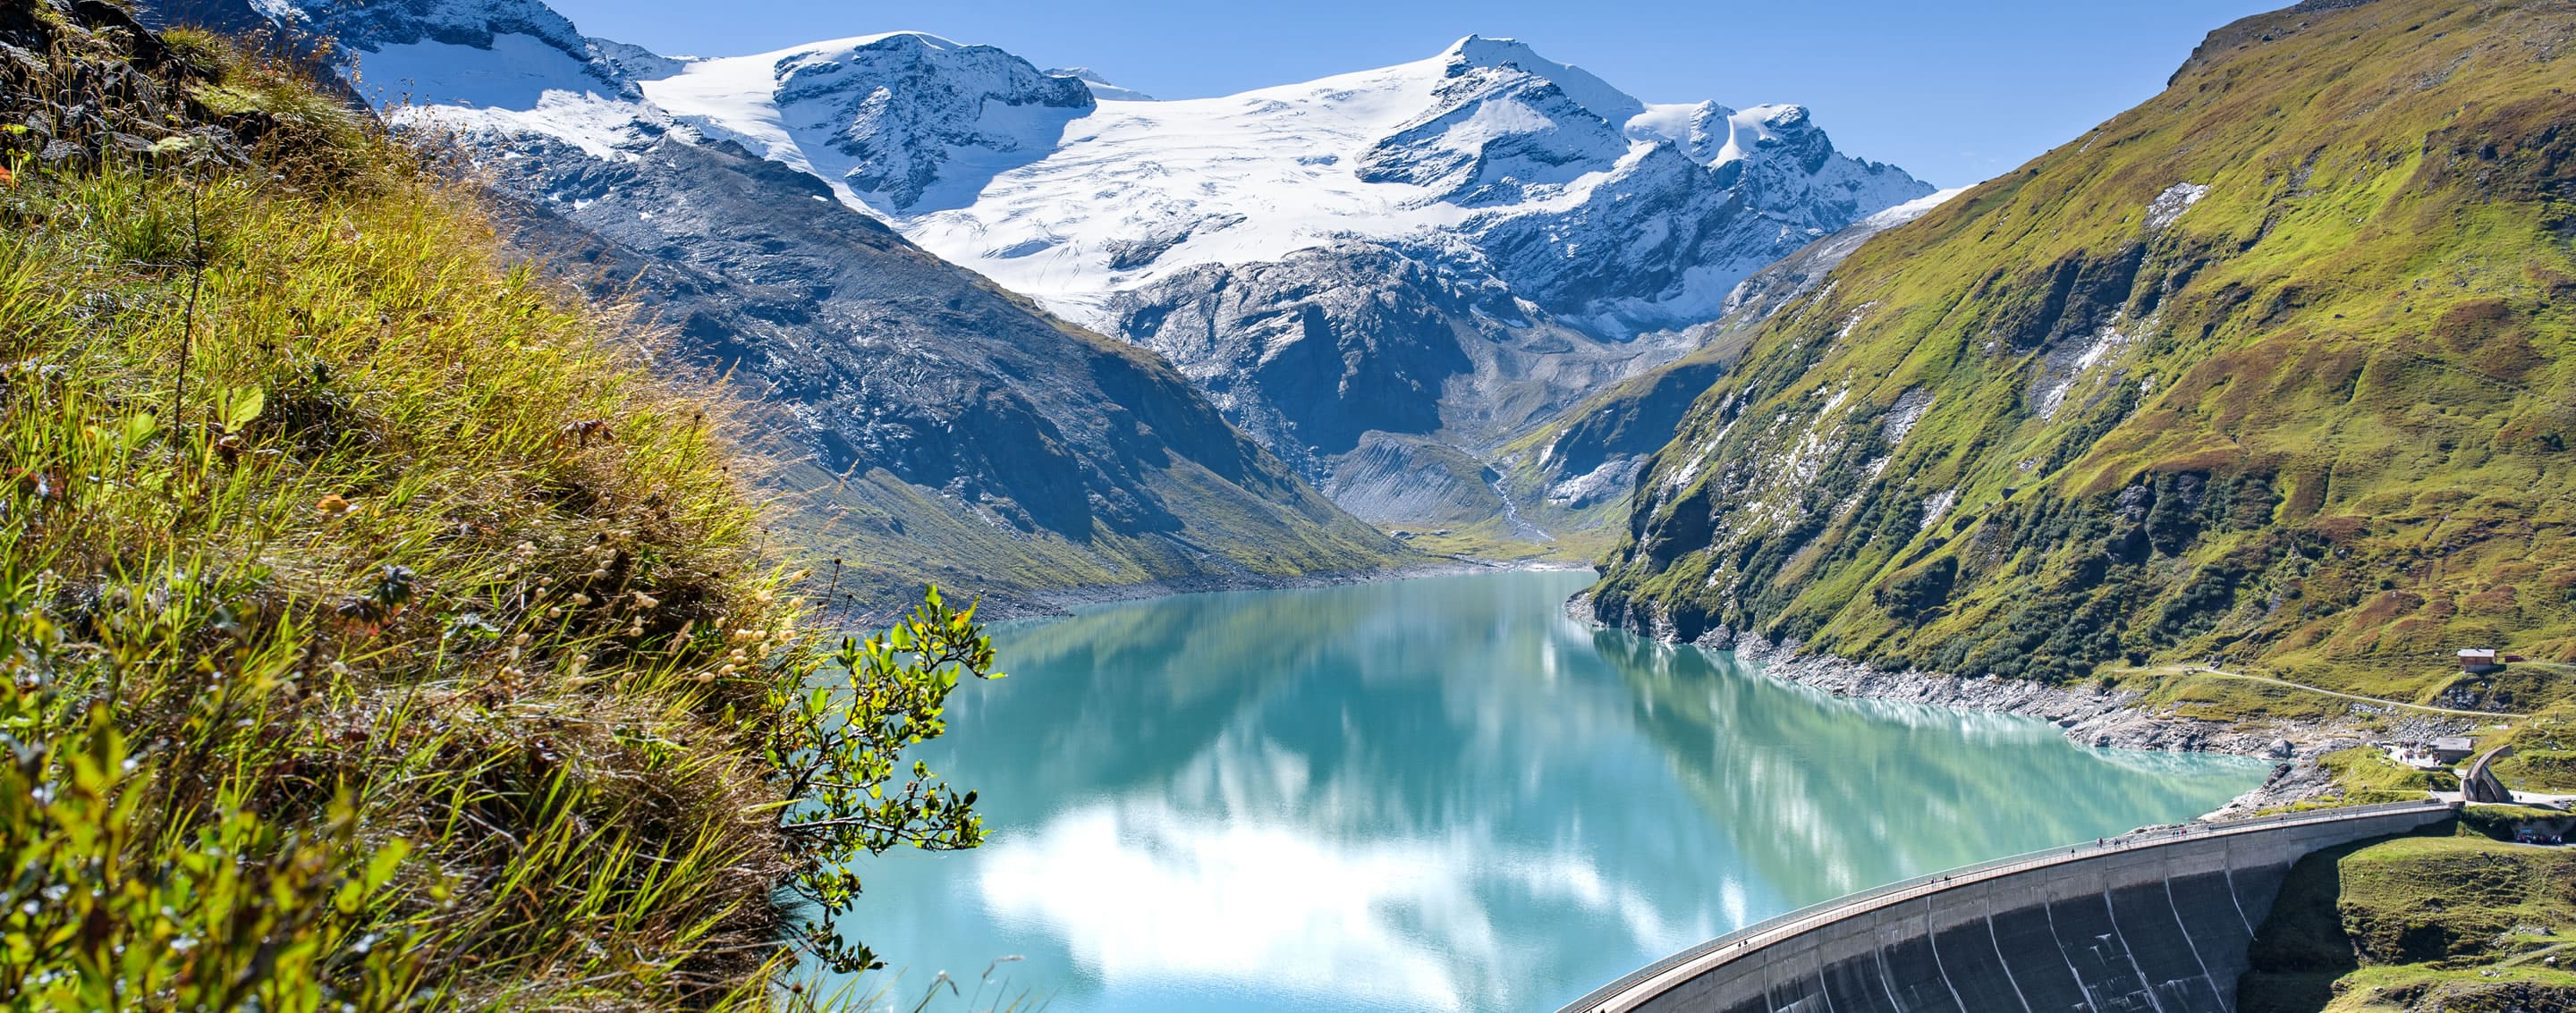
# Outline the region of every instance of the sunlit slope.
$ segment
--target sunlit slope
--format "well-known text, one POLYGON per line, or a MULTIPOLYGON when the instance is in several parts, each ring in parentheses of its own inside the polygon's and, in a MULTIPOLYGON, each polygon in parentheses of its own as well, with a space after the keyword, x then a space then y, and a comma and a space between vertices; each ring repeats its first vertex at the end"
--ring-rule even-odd
MULTIPOLYGON (((2567 541, 2576 369, 2569 361, 2576 250, 2576 4, 2386 1, 2311 5, 2245 20, 2213 34, 2162 94, 2016 171, 1868 243, 1815 295, 1767 324, 1740 365, 1704 394, 1643 475, 1626 539, 1593 596, 1599 616, 1685 640, 1750 631, 1855 656, 1959 672, 2066 678, 2112 663, 2221 657, 2336 685, 2429 698, 2451 686, 2443 662, 2454 648, 2494 643, 2537 656, 2576 657, 2576 548, 2567 541)), ((2524 679, 2454 692, 2525 705, 2566 680, 2524 679)))

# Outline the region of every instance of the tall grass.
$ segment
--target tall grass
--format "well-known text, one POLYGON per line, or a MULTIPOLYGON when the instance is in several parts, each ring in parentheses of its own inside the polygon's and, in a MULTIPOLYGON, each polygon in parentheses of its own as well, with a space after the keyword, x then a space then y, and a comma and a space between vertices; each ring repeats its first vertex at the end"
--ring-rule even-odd
MULTIPOLYGON (((759 553, 714 389, 656 366, 632 321, 558 293, 526 265, 509 265, 468 189, 419 171, 412 157, 279 71, 240 63, 193 85, 197 112, 256 129, 250 159, 194 141, 59 172, 14 155, 0 201, 0 699, 0 1003, 16 1008, 712 1008, 772 1005, 790 934, 776 892, 807 865, 845 857, 798 841, 782 751, 797 752, 818 719, 791 706, 822 662, 778 567, 759 553)), ((53 53, 74 81, 85 53, 53 53)))

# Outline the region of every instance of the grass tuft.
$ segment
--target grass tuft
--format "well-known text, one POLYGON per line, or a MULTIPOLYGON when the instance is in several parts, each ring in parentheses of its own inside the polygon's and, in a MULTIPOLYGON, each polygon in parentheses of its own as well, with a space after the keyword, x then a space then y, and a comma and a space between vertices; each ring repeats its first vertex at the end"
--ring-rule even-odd
MULTIPOLYGON (((629 313, 582 303, 506 257, 474 194, 280 66, 259 65, 214 36, 177 34, 157 62, 143 37, 49 2, 45 70, 0 80, 0 105, 61 114, 80 82, 121 81, 101 121, 132 126, 158 115, 175 145, 0 146, 0 562, 0 811, 0 1005, 18 1008, 342 1009, 705 1009, 811 1004, 817 997, 773 988, 794 961, 791 897, 847 904, 858 883, 837 869, 861 849, 970 846, 981 834, 970 803, 926 776, 870 809, 903 746, 937 734, 945 689, 991 664, 971 611, 929 606, 906 632, 832 655, 806 630, 793 574, 758 548, 756 508, 738 485, 723 391, 664 364, 629 313)), ((805 940, 828 960, 843 950, 829 935, 805 940)))

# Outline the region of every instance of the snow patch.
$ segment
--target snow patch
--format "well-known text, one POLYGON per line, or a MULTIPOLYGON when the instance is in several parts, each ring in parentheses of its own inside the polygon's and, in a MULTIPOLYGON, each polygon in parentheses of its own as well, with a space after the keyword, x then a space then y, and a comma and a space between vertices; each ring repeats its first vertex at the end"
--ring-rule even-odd
POLYGON ((1070 77, 1083 82, 1095 98, 1101 101, 1156 101, 1153 95, 1114 84, 1090 67, 1078 67, 1052 68, 1043 72, 1050 76, 1070 77))
POLYGON ((1835 335, 1835 340, 1841 340, 1849 338, 1857 329, 1860 324, 1865 318, 1867 312, 1872 305, 1866 305, 1852 313, 1843 323, 1835 335))
POLYGON ((1939 521, 1953 508, 1960 498, 1960 493, 1958 487, 1951 487, 1924 499, 1923 504, 1924 516, 1918 530, 1928 530, 1939 521))
POLYGON ((668 126, 654 121, 653 110, 639 104, 600 97, 596 94, 550 91, 528 109, 403 106, 387 111, 388 120, 399 125, 434 125, 467 133, 481 133, 499 136, 538 135, 570 144, 592 157, 610 161, 632 161, 668 126))
POLYGON ((2149 231, 2161 231, 2171 226, 2180 216, 2203 198, 2209 192, 2210 186, 2183 182, 2169 187, 2160 193, 2148 207, 2146 222, 2149 231))
POLYGON ((1914 221, 1969 189, 1967 186, 1942 190, 1886 209, 1862 218, 1854 227, 1881 231, 1914 221))
POLYGON ((361 92, 380 106, 400 103, 519 110, 534 109, 550 96, 562 95, 599 97, 602 92, 614 95, 618 88, 595 73, 590 66, 535 35, 508 33, 495 35, 489 50, 432 41, 386 46, 356 55, 355 75, 361 92))
POLYGON ((1547 490, 1546 497, 1550 502, 1573 509, 1610 501, 1626 494, 1632 489, 1637 475, 1644 467, 1647 458, 1637 456, 1609 459, 1588 473, 1558 483, 1547 490))
MULTIPOLYGON (((1347 241, 1378 242, 1522 299, 1518 327, 1549 318, 1614 339, 1716 318, 1739 281, 1814 237, 1895 204, 1915 214, 1930 187, 1894 168, 1841 156, 1800 106, 1646 105, 1580 68, 1548 60, 1518 41, 1470 36, 1430 59, 1216 98, 1155 102, 1079 67, 1047 72, 1003 51, 910 31, 873 34, 739 57, 674 59, 608 40, 586 40, 556 16, 545 25, 493 35, 491 49, 421 40, 361 54, 362 72, 378 103, 434 106, 436 121, 465 130, 545 134, 602 159, 627 159, 660 139, 726 141, 825 181, 838 201, 885 221, 916 243, 1082 324, 1112 326, 1116 298, 1194 268, 1277 262, 1298 251, 1347 241)), ((459 2, 456 26, 515 23, 459 2)), ((319 0, 259 0, 318 20, 319 0)))
MULTIPOLYGON (((845 201, 887 221, 915 242, 1083 324, 1109 326, 1112 297, 1202 266, 1276 262, 1296 251, 1349 240, 1391 243, 1513 283, 1600 271, 1596 249, 1661 250, 1637 238, 1658 233, 1699 248, 1658 254, 1679 274, 1659 291, 1594 297, 1588 305, 1551 307, 1588 328, 1625 337, 1640 326, 1716 317, 1734 284, 1819 229, 1920 196, 1929 188, 1898 171, 1838 155, 1798 107, 1647 106, 1579 68, 1547 60, 1519 42, 1470 36, 1432 59, 1215 98, 1163 101, 1107 100, 1079 110, 1045 110, 992 83, 1007 53, 924 38, 933 64, 922 71, 851 73, 839 92, 798 87, 794 80, 891 37, 873 36, 749 57, 694 61, 681 74, 642 84, 647 95, 685 122, 831 182, 845 201), (874 111, 931 86, 984 97, 954 111, 972 127, 970 142, 946 142, 874 111), (1697 199, 1676 214, 1715 214, 1725 190, 1672 153, 1703 163, 1738 161, 1751 214, 1729 213, 1717 234, 1705 222, 1619 218, 1619 207, 1697 199), (892 168, 924 191, 913 201, 877 184, 892 168), (1137 237, 1179 238, 1141 257, 1137 237), (1222 230, 1191 227, 1220 218, 1234 224, 1222 230)), ((1065 71, 1106 99, 1098 74, 1065 71)))

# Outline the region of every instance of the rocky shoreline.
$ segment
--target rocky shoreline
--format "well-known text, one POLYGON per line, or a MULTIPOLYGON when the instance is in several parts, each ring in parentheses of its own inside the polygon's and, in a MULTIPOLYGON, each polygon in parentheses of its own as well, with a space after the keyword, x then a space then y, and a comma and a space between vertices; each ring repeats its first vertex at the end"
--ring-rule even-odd
MULTIPOLYGON (((2402 718, 2398 730, 2364 728, 2359 721, 2226 723, 2185 717, 2143 706, 2141 694, 2092 685, 2058 686, 1993 676, 1967 677, 1914 669, 1894 670, 1832 655, 1808 653, 1795 641, 1779 643, 1744 634, 1728 638, 1704 637, 1692 647, 1730 651, 1741 659, 1758 663, 1763 674, 1842 697, 1910 702, 1961 710, 2008 714, 2048 721, 2078 745, 2102 748, 2224 753, 2273 761, 2275 769, 2263 784, 2199 819, 2226 820, 2299 803, 2331 800, 2341 792, 2317 759, 2325 754, 2386 738, 2423 738, 2461 732, 2468 722, 2416 717, 2402 718)), ((1025 619, 1061 616, 1088 606, 1182 594, 1305 588, 1483 572, 1576 569, 1584 567, 1542 562, 1501 562, 1448 557, 1410 566, 1281 577, 1212 574, 1181 580, 1066 588, 1019 600, 987 602, 988 619, 1025 619)), ((1565 611, 1578 620, 1599 625, 1583 595, 1568 601, 1565 611)))
POLYGON ((1738 657, 1761 663, 1763 673, 1841 696, 1914 702, 1957 709, 2013 714, 2052 722, 2077 744, 2101 748, 2216 752, 2273 760, 2276 768, 2264 784, 2201 818, 2223 819, 2325 797, 2334 791, 2331 776, 2316 760, 2325 753, 2359 744, 2360 737, 2317 729, 2230 725, 2155 712, 2139 705, 2140 694, 2091 686, 2067 687, 1996 677, 1960 677, 1916 670, 1892 671, 1835 656, 1803 653, 1795 645, 1747 639, 1734 646, 1738 657))
MULTIPOLYGON (((1966 677, 1912 669, 1894 670, 1831 655, 1806 653, 1798 642, 1775 643, 1751 635, 1719 639, 1704 637, 1692 646, 1731 651, 1742 659, 1759 663, 1763 674, 1844 697, 1912 702, 1955 709, 2018 715, 2052 722, 2076 744, 2102 748, 2214 752, 2272 760, 2276 766, 2265 784, 2200 817, 2203 821, 2238 818, 2269 809, 2338 797, 2341 791, 2317 759, 2325 754, 2392 736, 2388 729, 2366 730, 2357 722, 2278 722, 2229 724, 2160 713, 2142 704, 2140 694, 2091 686, 2059 686, 1993 676, 1966 677)), ((2395 737, 2422 738, 2459 732, 2468 722, 2408 717, 2395 737)), ((1568 615, 1597 624, 1584 596, 1567 602, 1568 615)))

